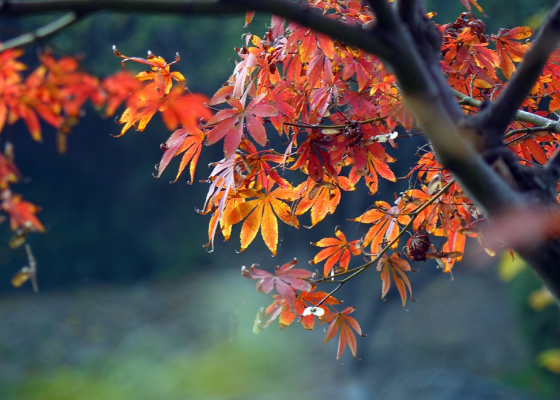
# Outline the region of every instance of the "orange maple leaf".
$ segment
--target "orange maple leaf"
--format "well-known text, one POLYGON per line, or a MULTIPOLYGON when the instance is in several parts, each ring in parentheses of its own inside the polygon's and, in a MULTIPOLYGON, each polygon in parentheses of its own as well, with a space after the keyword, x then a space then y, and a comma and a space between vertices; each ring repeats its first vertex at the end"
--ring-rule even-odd
POLYGON ((468 11, 471 11, 471 4, 475 6, 475 7, 479 12, 483 13, 483 9, 478 5, 477 0, 459 0, 468 11))
POLYGON ((170 66, 180 60, 179 52, 177 53, 174 61, 169 63, 163 58, 155 55, 150 51, 148 51, 148 55, 146 59, 138 57, 129 57, 122 54, 113 45, 113 51, 115 55, 124 59, 121 63, 124 71, 126 61, 131 61, 150 66, 151 71, 144 71, 137 74, 135 78, 142 81, 162 79, 164 83, 164 94, 169 93, 174 79, 179 84, 183 87, 185 87, 185 77, 179 72, 170 72, 170 66))
MULTIPOLYGON (((306 314, 305 310, 311 307, 322 310, 323 314, 328 311, 327 305, 341 304, 341 302, 332 296, 329 296, 327 292, 314 291, 315 287, 314 285, 310 291, 303 291, 297 295, 294 305, 290 306, 283 297, 277 295, 273 296, 275 300, 266 310, 265 314, 271 321, 278 317, 280 329, 284 329, 291 324, 299 316, 303 327, 307 330, 313 330, 316 316, 312 313, 306 314), (321 302, 321 305, 316 305, 321 302)), ((315 314, 319 314, 317 311, 315 314)))
POLYGON ((313 265, 327 259, 324 266, 324 276, 328 276, 335 265, 341 271, 347 271, 352 254, 356 256, 362 254, 361 240, 355 240, 348 242, 343 232, 337 226, 335 229, 335 234, 336 238, 324 238, 317 242, 311 244, 318 247, 326 247, 322 250, 309 263, 313 265))
MULTIPOLYGON (((9 150, 6 155, 0 153, 0 189, 7 189, 10 183, 14 183, 18 181, 20 176, 20 172, 19 171, 13 162, 13 159, 10 157, 9 150)), ((9 146, 5 146, 8 148, 11 148, 9 146)))
POLYGON ((296 189, 297 197, 301 199, 295 211, 295 215, 302 215, 311 209, 311 228, 319 222, 323 220, 327 214, 333 214, 335 211, 341 199, 341 188, 346 191, 353 191, 355 188, 346 177, 340 176, 335 179, 327 176, 314 183, 310 177, 296 189))
POLYGON ((466 235, 461 233, 461 229, 463 226, 461 222, 458 218, 453 218, 450 223, 449 229, 446 236, 447 240, 443 246, 443 257, 439 257, 435 258, 442 261, 443 265, 439 265, 445 273, 450 273, 455 262, 461 261, 466 242, 466 235))
POLYGON ((164 100, 163 93, 164 84, 162 78, 155 83, 150 84, 130 96, 127 102, 127 107, 119 119, 118 124, 124 124, 120 134, 116 137, 122 136, 129 129, 134 126, 137 131, 142 132, 155 114, 162 105, 164 100))
POLYGON ((499 64, 505 77, 509 80, 515 70, 514 62, 520 62, 530 47, 530 44, 526 43, 520 43, 515 41, 530 37, 533 33, 532 29, 528 27, 517 27, 512 29, 500 29, 496 36, 492 35, 492 39, 496 41, 496 49, 499 60, 499 64))
POLYGON ((365 177, 366 184, 369 188, 372 194, 376 193, 378 189, 378 175, 387 180, 392 182, 396 182, 396 177, 386 162, 394 162, 395 160, 387 154, 381 144, 376 142, 366 146, 355 146, 353 150, 354 167, 351 171, 349 178, 352 184, 356 184, 361 175, 365 177))
POLYGON ((265 243, 274 256, 276 256, 278 240, 278 226, 277 217, 287 224, 291 225, 295 227, 299 227, 299 223, 296 218, 292 213, 289 206, 279 199, 288 199, 292 196, 291 191, 280 187, 272 191, 275 182, 270 178, 264 192, 253 189, 242 189, 237 192, 238 196, 246 198, 256 197, 255 199, 246 201, 240 204, 225 217, 225 225, 233 225, 238 223, 247 218, 243 224, 241 231, 241 251, 244 251, 254 239, 259 229, 265 243))
POLYGON ((7 83, 17 83, 22 81, 22 78, 20 72, 26 70, 27 68, 25 64, 16 59, 23 55, 23 49, 7 49, 9 50, 0 51, 0 65, 2 65, 0 72, 0 80, 4 81, 7 83))
POLYGON ((141 89, 143 85, 140 81, 136 80, 130 73, 119 73, 107 77, 102 81, 101 86, 107 94, 107 102, 105 108, 105 116, 112 116, 121 103, 128 99, 131 93, 135 92, 141 89))
POLYGON ((4 190, 2 193, 3 202, 0 204, 0 208, 10 215, 10 228, 14 231, 21 227, 27 230, 33 231, 44 232, 45 228, 34 214, 39 212, 40 208, 33 204, 22 199, 21 195, 12 195, 10 190, 4 190))
POLYGON ((125 124, 120 133, 117 137, 123 135, 129 129, 134 126, 137 131, 143 131, 158 110, 162 113, 162 118, 167 128, 171 130, 176 129, 180 124, 184 127, 193 129, 197 127, 200 119, 206 119, 211 117, 211 111, 206 107, 205 102, 208 97, 198 94, 184 94, 182 89, 173 90, 168 94, 164 94, 164 83, 162 79, 156 79, 156 81, 147 85, 142 89, 132 94, 127 101, 127 108, 120 117, 118 124, 125 124))
POLYGON ((348 316, 356 309, 353 307, 348 307, 340 312, 327 312, 320 318, 322 323, 329 323, 323 343, 326 343, 334 338, 340 330, 340 335, 338 345, 337 360, 339 360, 347 344, 355 358, 357 358, 357 343, 352 329, 357 332, 360 336, 364 337, 364 336, 358 323, 355 318, 348 316))
POLYGON ((381 271, 382 287, 382 299, 384 299, 390 288, 391 284, 391 274, 399 292, 402 302, 404 308, 407 298, 407 288, 411 296, 412 294, 411 286, 409 280, 405 273, 412 271, 409 263, 405 259, 401 258, 399 253, 397 252, 388 257, 385 252, 378 262, 377 271, 381 271))
MULTIPOLYGON (((364 246, 371 244, 371 252, 376 255, 382 246, 390 242, 396 238, 400 231, 399 224, 405 224, 409 222, 410 216, 401 214, 398 206, 390 207, 387 202, 378 201, 375 208, 367 211, 359 217, 352 220, 353 221, 364 223, 372 223, 373 225, 368 231, 364 238, 364 246)), ((398 245, 398 241, 393 244, 391 248, 396 248, 398 245)))

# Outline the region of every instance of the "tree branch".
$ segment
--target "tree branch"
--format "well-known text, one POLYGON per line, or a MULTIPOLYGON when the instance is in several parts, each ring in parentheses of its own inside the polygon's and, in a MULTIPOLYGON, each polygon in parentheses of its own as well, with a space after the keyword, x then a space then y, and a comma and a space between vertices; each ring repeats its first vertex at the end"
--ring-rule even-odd
POLYGON ((550 54, 555 50, 560 39, 560 0, 551 12, 542 26, 540 31, 532 46, 525 56, 523 61, 504 90, 499 96, 497 100, 475 117, 479 126, 483 126, 487 134, 495 137, 503 135, 506 128, 515 117, 517 110, 530 92, 537 80, 550 54))
POLYGON ((440 66, 442 37, 440 33, 432 22, 426 15, 425 3, 421 0, 399 0, 395 2, 397 11, 400 16, 401 20, 407 27, 412 36, 425 64, 428 72, 439 91, 439 95, 451 118, 456 124, 463 116, 462 109, 453 101, 453 95, 450 91, 449 86, 440 66))
POLYGON ((368 52, 378 55, 383 58, 390 56, 396 57, 395 49, 373 36, 364 35, 364 30, 327 17, 309 7, 286 0, 188 0, 184 1, 172 0, 40 0, 33 1, 24 0, 4 0, 0 5, 0 16, 19 16, 58 11, 73 11, 79 13, 90 13, 103 10, 118 12, 135 12, 164 13, 188 16, 213 15, 226 15, 242 13, 248 10, 265 12, 277 15, 335 38, 358 47, 368 52))
POLYGON ((474 201, 480 207, 489 215, 499 214, 522 203, 521 197, 487 164, 473 147, 460 136, 457 125, 445 102, 445 97, 440 96, 440 91, 418 50, 418 46, 412 36, 399 21, 395 13, 386 0, 368 0, 375 12, 379 12, 378 19, 384 18, 383 29, 379 36, 397 50, 385 59, 398 79, 408 109, 414 114, 432 145, 440 162, 454 174, 461 186, 474 201), (393 17, 386 16, 391 12, 393 17))
MULTIPOLYGON (((530 123, 536 126, 542 126, 551 127, 550 132, 560 133, 560 122, 555 120, 540 116, 539 115, 520 110, 517 110, 515 114, 515 119, 525 122, 530 123)), ((481 108, 483 102, 475 99, 464 94, 454 89, 451 89, 452 93, 462 101, 459 103, 466 105, 474 107, 481 108)))
POLYGON ((313 281, 319 283, 338 283, 337 287, 327 294, 316 306, 319 306, 325 302, 328 298, 332 296, 347 282, 367 269, 372 265, 378 262, 385 253, 390 250, 393 245, 398 242, 403 235, 413 226, 413 223, 420 213, 435 202, 439 198, 455 183, 455 180, 451 180, 435 194, 425 203, 419 207, 412 213, 409 221, 400 231, 398 235, 394 238, 368 262, 358 267, 336 274, 313 281), (343 276, 345 277, 341 280, 337 281, 332 281, 333 278, 343 276))
POLYGON ((24 16, 51 12, 72 11, 79 13, 88 13, 105 10, 117 12, 135 12, 168 13, 190 15, 216 15, 242 13, 246 10, 242 5, 238 5, 233 2, 218 0, 190 0, 184 1, 170 0, 56 0, 0 0, 0 16, 24 16))
POLYGON ((545 167, 545 171, 547 171, 550 175, 551 178, 556 184, 560 178, 560 148, 558 149, 557 149, 555 154, 550 158, 545 167))
POLYGON ((58 19, 50 23, 31 32, 22 35, 4 42, 0 44, 0 52, 13 48, 26 46, 39 41, 44 40, 56 34, 77 22, 84 14, 78 16, 75 12, 71 12, 64 15, 58 19))
POLYGON ((393 27, 399 24, 399 21, 397 15, 393 10, 391 5, 385 0, 367 0, 367 2, 371 7, 374 11, 376 16, 376 26, 380 29, 393 29, 393 27))

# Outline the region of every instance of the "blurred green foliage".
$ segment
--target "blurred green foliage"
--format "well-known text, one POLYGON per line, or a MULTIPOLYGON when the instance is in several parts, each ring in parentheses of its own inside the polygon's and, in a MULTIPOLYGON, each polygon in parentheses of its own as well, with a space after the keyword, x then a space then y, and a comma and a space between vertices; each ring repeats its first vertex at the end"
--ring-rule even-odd
POLYGON ((531 295, 542 288, 543 284, 533 271, 527 267, 518 272, 509 284, 509 291, 512 307, 516 314, 520 329, 526 339, 533 363, 526 368, 522 373, 510 377, 511 383, 523 388, 529 388, 540 395, 554 398, 556 394, 560 392, 560 379, 559 375, 546 370, 541 366, 537 365, 538 357, 543 351, 560 346, 560 316, 557 305, 553 303, 539 311, 531 307, 530 300, 531 295))
MULTIPOLYGON (((298 323, 288 328, 289 332, 279 331, 277 322, 260 334, 254 335, 251 329, 256 310, 255 302, 263 300, 254 296, 248 304, 237 311, 248 291, 247 281, 237 279, 237 274, 230 272, 221 276, 214 274, 192 274, 190 278, 161 285, 153 284, 120 290, 113 286, 107 290, 92 286, 59 296, 55 294, 44 295, 42 304, 28 304, 27 310, 41 308, 44 315, 32 321, 26 320, 30 316, 13 314, 7 319, 16 325, 36 328, 20 335, 33 340, 29 345, 32 351, 24 346, 14 346, 9 350, 13 355, 13 364, 24 364, 19 368, 7 367, 8 371, 18 370, 22 373, 7 380, 6 363, 0 379, 0 399, 5 400, 87 400, 258 399, 289 398, 293 399, 324 398, 319 392, 328 391, 330 396, 344 384, 344 379, 317 384, 321 376, 331 376, 342 368, 335 360, 335 343, 323 347, 321 340, 323 333, 320 328, 315 332, 305 331, 298 323), (66 303, 61 308, 60 300, 66 303)), ((15 308, 26 306, 14 303, 15 308)), ((0 357, 6 356, 0 349, 0 357)))
POLYGON ((252 345, 246 342, 245 345, 225 343, 206 350, 179 351, 177 355, 162 359, 156 355, 134 354, 120 354, 85 368, 62 367, 50 372, 30 376, 26 383, 10 390, 16 399, 25 400, 96 400, 100 399, 123 400, 133 399, 139 400, 190 398, 241 398, 261 393, 264 397, 270 393, 304 391, 308 385, 296 372, 299 363, 305 362, 302 358, 286 360, 281 355, 287 351, 294 354, 294 350, 274 343, 269 343, 270 347, 262 344, 252 345))

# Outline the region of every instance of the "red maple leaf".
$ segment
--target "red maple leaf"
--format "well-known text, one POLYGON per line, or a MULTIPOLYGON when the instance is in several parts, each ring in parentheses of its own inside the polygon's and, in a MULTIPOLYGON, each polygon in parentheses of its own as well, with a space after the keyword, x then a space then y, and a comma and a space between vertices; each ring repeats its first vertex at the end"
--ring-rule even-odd
POLYGON ((267 144, 266 134, 262 118, 277 115, 277 110, 272 106, 263 102, 264 94, 254 98, 245 106, 247 95, 246 93, 240 100, 234 97, 229 97, 226 102, 233 108, 221 110, 208 121, 207 126, 216 125, 208 133, 207 140, 210 145, 215 143, 225 137, 224 146, 224 151, 227 159, 233 155, 238 147, 242 139, 244 123, 246 123, 247 129, 249 133, 256 142, 262 146, 267 144))
POLYGON ((281 297, 286 300, 286 303, 291 306, 295 305, 296 295, 296 291, 310 291, 313 285, 307 279, 311 278, 311 272, 306 270, 294 268, 297 263, 297 259, 294 260, 281 266, 275 268, 275 274, 259 269, 255 269, 255 264, 248 270, 244 265, 241 271, 243 276, 249 279, 258 279, 257 286, 258 291, 264 293, 269 293, 275 288, 281 297))
POLYGON ((183 129, 179 129, 173 133, 163 146, 165 152, 160 163, 157 167, 158 172, 156 177, 159 178, 171 160, 174 157, 184 153, 175 180, 172 182, 176 182, 186 166, 190 163, 190 167, 189 170, 191 178, 189 184, 192 184, 196 167, 201 151, 204 139, 204 134, 200 129, 196 128, 192 129, 185 128, 183 129))

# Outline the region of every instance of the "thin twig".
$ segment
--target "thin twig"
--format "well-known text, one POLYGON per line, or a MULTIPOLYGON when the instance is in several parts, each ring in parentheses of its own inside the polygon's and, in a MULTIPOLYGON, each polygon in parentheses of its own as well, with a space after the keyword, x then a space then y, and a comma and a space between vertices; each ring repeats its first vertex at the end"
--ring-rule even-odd
POLYGON ((356 124, 364 125, 376 122, 387 118, 387 116, 382 117, 378 117, 365 120, 361 121, 352 121, 346 124, 334 125, 318 125, 314 124, 296 123, 284 122, 285 125, 293 126, 298 127, 304 128, 323 129, 340 129, 354 126, 356 124))
POLYGON ((27 252, 29 274, 33 289, 36 294, 39 290, 38 286, 37 277, 37 263, 35 258, 33 254, 32 253, 31 248, 29 244, 25 245, 26 254, 27 252))
POLYGON ((74 11, 66 14, 54 21, 33 31, 6 41, 0 44, 0 52, 13 48, 26 46, 39 41, 44 40, 56 34, 77 22, 82 17, 86 15, 84 14, 77 15, 74 11))
POLYGON ((508 138, 519 133, 523 133, 523 135, 519 137, 513 139, 505 143, 505 146, 508 146, 518 141, 524 140, 536 133, 541 132, 549 132, 554 131, 554 125, 547 125, 549 126, 539 127, 526 128, 514 130, 507 132, 504 136, 504 138, 508 138))

